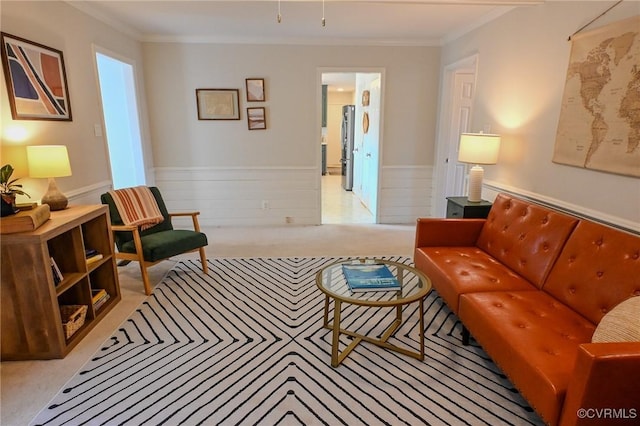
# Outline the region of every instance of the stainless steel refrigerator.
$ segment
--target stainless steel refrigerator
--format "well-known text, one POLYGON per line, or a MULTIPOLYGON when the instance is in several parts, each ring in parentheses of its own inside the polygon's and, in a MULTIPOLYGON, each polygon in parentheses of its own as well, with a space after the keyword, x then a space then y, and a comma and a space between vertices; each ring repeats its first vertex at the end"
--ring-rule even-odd
POLYGON ((353 161, 354 137, 355 105, 344 105, 342 111, 341 144, 341 164, 342 186, 346 191, 351 191, 353 187, 353 161))

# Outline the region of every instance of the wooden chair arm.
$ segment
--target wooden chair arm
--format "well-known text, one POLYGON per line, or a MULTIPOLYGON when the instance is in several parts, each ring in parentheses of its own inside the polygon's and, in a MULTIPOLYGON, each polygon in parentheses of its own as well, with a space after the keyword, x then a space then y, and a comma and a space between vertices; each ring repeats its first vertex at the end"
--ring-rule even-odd
POLYGON ((169 213, 170 218, 171 217, 186 216, 190 216, 192 217, 193 227, 196 232, 200 232, 200 228, 198 219, 197 216, 201 213, 198 211, 195 212, 185 212, 169 213))
POLYGON ((198 215, 201 213, 198 211, 194 211, 196 212, 181 212, 169 213, 170 218, 171 217, 178 216, 189 216, 198 215))
POLYGON ((111 225, 112 231, 136 231, 138 230, 137 226, 129 225, 111 225))

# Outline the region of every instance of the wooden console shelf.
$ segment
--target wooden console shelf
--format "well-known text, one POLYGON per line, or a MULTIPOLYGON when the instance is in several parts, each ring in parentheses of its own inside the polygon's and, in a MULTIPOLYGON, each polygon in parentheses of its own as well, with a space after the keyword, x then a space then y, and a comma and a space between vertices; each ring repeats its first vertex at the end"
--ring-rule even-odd
POLYGON ((43 359, 63 358, 121 299, 111 228, 107 206, 99 205, 72 206, 65 210, 52 212, 49 220, 34 231, 1 235, 1 360, 43 359), (60 308, 64 305, 84 305, 88 307, 84 324, 67 339, 63 328, 60 308), (104 289, 109 297, 96 311, 92 303, 92 290, 104 289), (103 259, 87 264, 85 256, 85 249, 96 249, 103 259), (56 284, 51 264, 51 257, 55 262, 64 278, 56 284))

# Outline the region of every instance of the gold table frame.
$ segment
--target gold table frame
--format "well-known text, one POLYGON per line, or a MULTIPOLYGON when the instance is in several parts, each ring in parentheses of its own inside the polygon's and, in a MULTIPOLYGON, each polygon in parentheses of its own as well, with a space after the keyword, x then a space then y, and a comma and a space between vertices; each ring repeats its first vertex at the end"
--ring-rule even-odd
POLYGON ((331 363, 332 367, 338 367, 357 345, 364 341, 424 361, 424 299, 432 289, 431 282, 424 274, 413 267, 393 261, 377 259, 358 259, 336 262, 322 268, 316 275, 316 285, 325 295, 323 327, 332 331, 332 344, 331 363), (349 290, 344 279, 344 285, 335 288, 324 281, 325 275, 335 270, 342 274, 341 268, 342 264, 357 263, 355 262, 384 264, 391 268, 402 287, 401 291, 392 291, 387 293, 395 293, 394 297, 385 300, 371 299, 373 293, 379 296, 380 292, 353 293, 349 290), (341 327, 341 317, 342 303, 370 307, 395 307, 396 311, 395 319, 387 328, 379 339, 364 335, 341 327), (419 305, 419 350, 415 351, 389 343, 388 340, 402 324, 402 306, 418 301, 419 305), (340 334, 351 336, 353 340, 341 353, 339 350, 339 340, 340 334), (417 276, 419 284, 408 291, 405 285, 409 280, 405 279, 408 274, 417 276), (334 310, 333 321, 329 324, 329 307, 331 298, 334 302, 334 310))

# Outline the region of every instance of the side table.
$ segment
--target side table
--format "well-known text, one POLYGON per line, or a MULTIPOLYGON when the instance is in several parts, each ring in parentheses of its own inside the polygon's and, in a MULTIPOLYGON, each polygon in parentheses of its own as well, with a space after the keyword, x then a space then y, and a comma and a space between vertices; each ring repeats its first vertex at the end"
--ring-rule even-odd
POLYGON ((447 209, 446 218, 486 218, 488 215, 492 205, 490 201, 482 200, 479 202, 469 202, 467 197, 447 197, 447 209))

